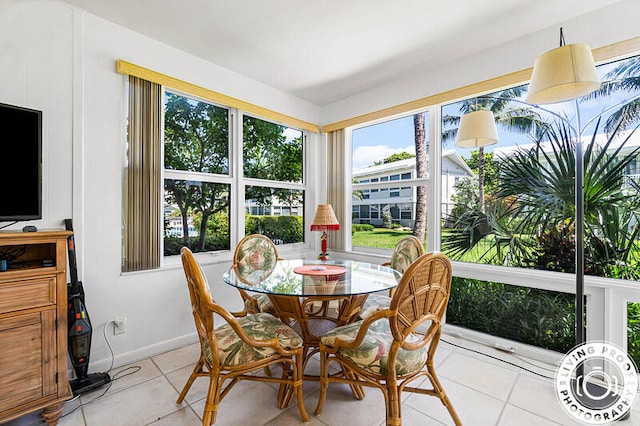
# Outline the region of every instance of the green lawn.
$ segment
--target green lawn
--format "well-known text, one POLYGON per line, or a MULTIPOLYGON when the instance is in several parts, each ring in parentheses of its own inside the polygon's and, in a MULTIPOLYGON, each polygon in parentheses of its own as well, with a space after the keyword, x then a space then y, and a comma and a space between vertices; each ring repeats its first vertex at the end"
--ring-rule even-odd
POLYGON ((352 246, 358 246, 393 249, 399 240, 405 236, 412 235, 410 231, 381 228, 376 228, 372 231, 367 231, 355 232, 352 237, 352 246))

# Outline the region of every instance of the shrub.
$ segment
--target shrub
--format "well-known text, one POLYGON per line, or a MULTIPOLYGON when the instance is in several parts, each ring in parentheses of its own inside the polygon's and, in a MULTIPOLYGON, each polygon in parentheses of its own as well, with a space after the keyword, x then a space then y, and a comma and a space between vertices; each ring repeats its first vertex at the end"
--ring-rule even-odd
POLYGON ((390 212, 391 211, 383 211, 381 215, 382 217, 383 223, 383 227, 389 229, 391 229, 393 224, 392 220, 392 216, 390 212))
POLYGON ((627 329, 628 335, 627 339, 628 343, 628 354, 634 361, 636 365, 640 365, 640 303, 628 303, 628 316, 627 329))
POLYGON ((447 310, 447 323, 536 346, 565 353, 575 346, 575 313, 574 296, 569 294, 509 285, 506 284, 454 277, 452 284, 451 296, 447 310))
POLYGON ((284 243, 295 243, 303 241, 303 221, 301 216, 261 216, 245 215, 245 231, 247 235, 256 233, 264 235, 272 239, 280 239, 284 243))
POLYGON ((352 234, 355 232, 370 232, 375 230, 374 226, 370 224, 352 224, 352 234))

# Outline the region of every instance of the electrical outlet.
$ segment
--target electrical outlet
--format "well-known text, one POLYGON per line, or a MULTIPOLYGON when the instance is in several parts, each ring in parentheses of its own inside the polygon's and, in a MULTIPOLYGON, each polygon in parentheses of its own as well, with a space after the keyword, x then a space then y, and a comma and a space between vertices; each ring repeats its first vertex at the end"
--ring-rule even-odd
POLYGON ((119 317, 114 320, 113 319, 114 329, 114 335, 117 335, 126 333, 126 317, 119 317))

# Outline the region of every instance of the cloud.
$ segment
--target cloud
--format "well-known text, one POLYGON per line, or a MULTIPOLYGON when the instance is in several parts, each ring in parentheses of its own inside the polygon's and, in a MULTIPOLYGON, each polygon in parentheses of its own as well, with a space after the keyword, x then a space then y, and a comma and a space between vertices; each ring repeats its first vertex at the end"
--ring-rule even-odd
POLYGON ((393 148, 386 145, 374 145, 372 146, 360 146, 355 149, 353 153, 352 166, 354 170, 372 166, 375 161, 380 161, 393 154, 403 152, 408 152, 415 155, 415 145, 410 145, 403 148, 393 148))

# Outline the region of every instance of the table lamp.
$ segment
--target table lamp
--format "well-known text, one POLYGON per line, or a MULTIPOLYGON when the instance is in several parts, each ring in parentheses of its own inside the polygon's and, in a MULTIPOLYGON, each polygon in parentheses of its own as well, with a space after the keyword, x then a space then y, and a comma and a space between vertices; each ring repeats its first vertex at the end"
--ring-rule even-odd
POLYGON ((332 231, 339 230, 340 226, 332 207, 330 204, 318 204, 315 215, 310 227, 311 231, 322 231, 321 241, 322 245, 322 252, 319 254, 318 259, 323 260, 328 260, 329 256, 327 252, 327 231, 332 231))

